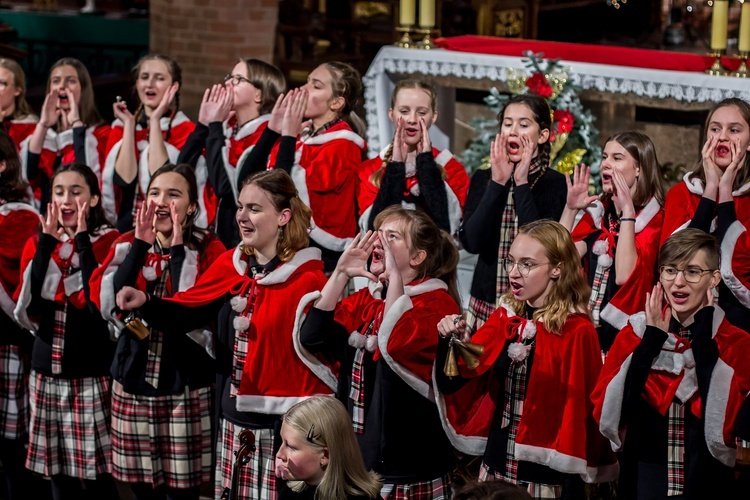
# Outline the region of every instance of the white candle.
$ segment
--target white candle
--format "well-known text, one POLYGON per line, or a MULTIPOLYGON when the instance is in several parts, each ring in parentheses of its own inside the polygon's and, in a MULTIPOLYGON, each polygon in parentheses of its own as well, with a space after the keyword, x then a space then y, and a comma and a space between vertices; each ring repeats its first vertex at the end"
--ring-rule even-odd
POLYGON ((750 0, 745 0, 742 4, 741 10, 739 38, 738 43, 738 50, 741 52, 750 52, 750 0))
POLYGON ((430 28, 434 27, 435 23, 435 6, 436 0, 420 0, 419 6, 420 12, 419 19, 419 23, 420 27, 425 28, 430 28))
POLYGON ((712 11, 711 42, 710 45, 712 50, 725 50, 727 47, 728 11, 728 0, 714 0, 712 11))
POLYGON ((399 5, 399 21, 400 25, 405 26, 410 26, 415 24, 415 10, 416 5, 415 0, 400 0, 399 5))

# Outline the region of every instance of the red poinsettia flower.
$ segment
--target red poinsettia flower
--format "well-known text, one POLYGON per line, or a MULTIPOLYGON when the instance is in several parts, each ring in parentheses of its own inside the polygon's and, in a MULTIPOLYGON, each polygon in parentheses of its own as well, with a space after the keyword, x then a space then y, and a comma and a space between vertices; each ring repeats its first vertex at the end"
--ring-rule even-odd
POLYGON ((553 121, 557 123, 557 132, 562 133, 569 133, 573 131, 574 118, 571 112, 566 110, 555 110, 553 113, 553 121))
POLYGON ((542 97, 546 98, 550 97, 553 93, 553 89, 549 84, 543 73, 538 72, 531 75, 526 81, 526 86, 533 92, 537 94, 542 97))

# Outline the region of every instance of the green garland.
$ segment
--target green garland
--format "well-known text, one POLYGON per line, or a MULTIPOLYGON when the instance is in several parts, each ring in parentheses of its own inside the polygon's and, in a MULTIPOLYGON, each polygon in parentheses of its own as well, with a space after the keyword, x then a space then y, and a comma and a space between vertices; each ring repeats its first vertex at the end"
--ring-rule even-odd
MULTIPOLYGON (((584 108, 578 96, 579 88, 570 82, 569 73, 570 68, 559 64, 559 60, 543 59, 543 54, 537 54, 527 51, 523 61, 528 71, 511 69, 506 70, 506 79, 503 83, 507 91, 502 93, 495 87, 491 88, 488 96, 483 100, 496 117, 505 103, 512 95, 532 92, 546 98, 553 112, 553 122, 550 140, 552 144, 552 167, 563 173, 571 172, 575 165, 583 163, 591 167, 591 193, 600 190, 599 173, 601 150, 599 143, 599 132, 594 123, 595 119, 590 110, 584 108)), ((477 133, 468 148, 459 156, 470 174, 480 168, 489 168, 489 157, 490 145, 498 131, 498 119, 476 118, 469 123, 477 133)))

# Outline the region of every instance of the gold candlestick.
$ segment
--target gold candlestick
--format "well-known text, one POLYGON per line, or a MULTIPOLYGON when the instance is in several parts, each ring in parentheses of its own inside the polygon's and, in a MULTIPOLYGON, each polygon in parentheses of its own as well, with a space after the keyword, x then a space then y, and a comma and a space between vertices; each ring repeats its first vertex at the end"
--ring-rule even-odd
POLYGON ((400 25, 402 26, 397 27, 395 31, 403 32, 403 34, 398 41, 393 44, 396 46, 402 48, 415 48, 416 44, 411 40, 410 33, 412 29, 411 26, 400 25))
POLYGON ((708 69, 704 71, 708 74, 715 76, 725 76, 727 73, 723 67, 721 63, 721 58, 725 52, 725 49, 712 49, 715 51, 709 55, 715 58, 713 65, 708 69))
POLYGON ((417 48, 425 50, 433 50, 437 48, 432 39, 430 34, 434 31, 437 32, 437 30, 427 29, 419 29, 415 31, 420 34, 424 34, 423 39, 417 43, 417 48))
POLYGON ((748 69, 747 62, 749 55, 750 57, 750 52, 746 51, 739 52, 739 56, 741 63, 739 67, 736 71, 732 73, 732 76, 742 78, 748 78, 748 69))

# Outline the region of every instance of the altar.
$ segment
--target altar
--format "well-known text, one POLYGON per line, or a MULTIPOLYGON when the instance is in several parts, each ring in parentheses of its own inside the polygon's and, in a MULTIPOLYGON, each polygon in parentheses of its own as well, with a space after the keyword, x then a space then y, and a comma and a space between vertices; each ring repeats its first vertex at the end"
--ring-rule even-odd
MULTIPOLYGON (((464 36, 440 40, 440 44, 450 49, 422 50, 384 46, 376 56, 364 77, 368 156, 374 158, 390 141, 395 130, 387 117, 391 93, 397 80, 411 76, 425 76, 438 86, 439 118, 430 133, 436 146, 458 152, 463 148, 455 143, 456 89, 488 90, 503 83, 507 69, 525 69, 523 52, 528 49, 535 53, 543 52, 546 58, 559 58, 569 68, 571 81, 582 89, 582 97, 608 103, 682 111, 706 111, 713 103, 729 97, 737 97, 750 101, 750 83, 747 78, 708 75, 703 70, 711 65, 711 58, 702 55, 628 48, 474 36, 464 36)), ((730 70, 740 64, 736 59, 726 58, 722 61, 730 70)))

